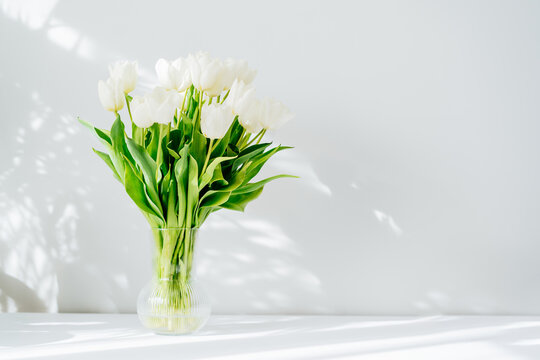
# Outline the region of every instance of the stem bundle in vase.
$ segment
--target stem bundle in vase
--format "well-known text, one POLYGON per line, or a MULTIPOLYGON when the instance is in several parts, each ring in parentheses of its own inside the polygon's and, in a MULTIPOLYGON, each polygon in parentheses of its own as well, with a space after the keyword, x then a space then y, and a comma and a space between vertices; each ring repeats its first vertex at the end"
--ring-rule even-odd
POLYGON ((292 117, 286 107, 273 99, 258 99, 251 84, 256 73, 248 67, 246 62, 232 59, 222 60, 210 57, 207 53, 197 53, 171 62, 161 58, 155 65, 160 85, 144 96, 130 96, 137 83, 137 64, 133 62, 117 62, 111 66, 109 79, 98 82, 98 95, 105 109, 114 113, 115 119, 110 130, 97 128, 82 120, 78 120, 91 129, 104 146, 105 152, 93 149, 112 171, 113 175, 124 187, 128 195, 139 208, 153 230, 155 243, 154 278, 165 281, 153 290, 160 293, 152 307, 156 317, 167 316, 166 323, 156 325, 176 328, 187 324, 171 324, 170 314, 189 314, 193 305, 188 284, 190 280, 196 231, 213 212, 223 209, 243 211, 246 205, 260 195, 265 184, 272 180, 291 175, 278 175, 257 181, 253 180, 267 161, 278 152, 290 147, 276 146, 263 141, 266 130, 278 128, 292 117), (119 110, 127 107, 127 122, 131 128, 131 135, 127 134, 119 110))

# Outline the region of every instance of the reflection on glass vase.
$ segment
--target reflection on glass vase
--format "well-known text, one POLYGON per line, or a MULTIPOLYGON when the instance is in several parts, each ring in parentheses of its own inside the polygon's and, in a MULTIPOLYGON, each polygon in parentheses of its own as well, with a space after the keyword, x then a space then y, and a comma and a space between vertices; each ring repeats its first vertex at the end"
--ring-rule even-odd
POLYGON ((189 334, 201 329, 209 319, 211 311, 211 305, 204 289, 193 276, 192 271, 195 245, 197 236, 197 229, 175 228, 152 229, 155 242, 154 267, 153 280, 143 288, 138 296, 137 311, 140 320, 144 326, 156 333, 172 335, 189 334))

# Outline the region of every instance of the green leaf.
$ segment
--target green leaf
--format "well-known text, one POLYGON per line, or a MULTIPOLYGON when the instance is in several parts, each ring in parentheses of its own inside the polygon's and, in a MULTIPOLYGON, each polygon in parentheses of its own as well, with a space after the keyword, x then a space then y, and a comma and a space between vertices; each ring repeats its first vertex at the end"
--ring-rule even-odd
POLYGON ((157 164, 150 156, 143 147, 134 142, 133 140, 128 138, 127 141, 127 146, 135 162, 142 171, 149 197, 163 215, 163 210, 158 192, 158 188, 157 184, 161 179, 161 171, 157 171, 157 164))
POLYGON ((244 211, 247 204, 251 201, 257 198, 263 191, 263 187, 258 189, 251 192, 237 195, 231 195, 226 203, 222 204, 220 207, 233 210, 238 211, 244 211))
POLYGON ((232 165, 232 169, 234 170, 238 168, 239 166, 248 161, 252 158, 264 152, 264 150, 272 143, 262 143, 264 144, 260 144, 252 145, 248 147, 240 152, 237 159, 235 159, 232 165))
MULTIPOLYGON (((245 182, 245 178, 247 170, 248 170, 248 166, 244 166, 241 170, 236 172, 227 182, 227 184, 223 186, 221 183, 217 183, 213 185, 212 190, 221 191, 232 191, 236 189, 241 186, 245 182)), ((249 161, 246 165, 250 164, 250 162, 249 161)))
POLYGON ((221 157, 224 153, 226 149, 229 142, 232 126, 228 131, 223 138, 219 139, 218 143, 215 146, 211 154, 211 158, 214 158, 221 157))
POLYGON ((125 187, 126 191, 131 198, 139 208, 143 211, 147 213, 153 214, 159 217, 159 214, 156 214, 154 210, 148 200, 145 192, 144 183, 136 174, 129 164, 125 168, 125 172, 124 176, 125 182, 125 187))
POLYGON ((189 146, 187 143, 180 152, 180 159, 175 162, 174 169, 175 177, 177 181, 178 207, 178 223, 180 226, 184 226, 184 220, 186 216, 187 199, 187 195, 189 172, 188 164, 189 164, 188 156, 189 150, 189 146))
POLYGON ((229 144, 231 144, 235 146, 237 145, 241 137, 244 132, 244 129, 238 121, 238 117, 235 117, 235 119, 233 122, 232 126, 230 139, 229 144))
POLYGON ((147 146, 147 150, 149 154, 153 159, 157 159, 157 155, 160 139, 160 128, 158 123, 154 123, 152 126, 147 129, 147 136, 150 136, 150 140, 147 146))
POLYGON ((189 117, 184 114, 181 115, 181 120, 180 124, 182 129, 182 133, 185 135, 187 134, 191 134, 193 127, 193 119, 189 117))
POLYGON ((206 219, 209 215, 211 213, 220 209, 222 209, 219 207, 203 207, 205 208, 201 208, 198 214, 198 220, 199 224, 202 224, 206 219))
POLYGON ((139 145, 131 139, 127 138, 127 146, 135 162, 141 169, 143 173, 146 182, 156 188, 156 184, 161 180, 162 175, 160 171, 158 171, 157 165, 155 161, 146 151, 143 147, 139 145))
POLYGON ((109 155, 103 152, 99 151, 94 148, 93 149, 93 150, 109 167, 113 172, 113 177, 122 183, 122 180, 118 174, 111 160, 109 155))
POLYGON ((167 150, 170 156, 172 156, 176 161, 180 157, 178 153, 180 149, 180 145, 182 140, 182 131, 178 129, 174 129, 170 131, 169 136, 169 140, 167 146, 167 150))
POLYGON ((169 182, 169 189, 167 205, 167 225, 171 227, 178 227, 178 219, 176 211, 177 192, 177 188, 174 183, 174 178, 171 178, 169 182))
POLYGON ((254 161, 250 165, 245 177, 244 183, 248 182, 257 175, 265 163, 274 155, 278 152, 284 150, 289 149, 292 147, 282 146, 278 146, 270 150, 265 153, 259 155, 252 159, 254 161))
POLYGON ((170 168, 168 168, 165 172, 165 174, 157 185, 158 185, 158 188, 163 188, 167 189, 169 185, 170 180, 173 175, 174 169, 171 173, 170 168))
POLYGON ((149 190, 148 186, 144 181, 142 176, 131 162, 126 159, 125 164, 126 169, 129 167, 131 172, 139 179, 142 184, 143 192, 146 198, 148 204, 152 210, 153 213, 161 219, 164 220, 164 216, 163 211, 161 207, 161 203, 159 201, 159 197, 157 203, 149 194, 149 190))
POLYGON ((218 188, 221 187, 228 185, 228 182, 224 177, 221 170, 221 164, 216 167, 216 168, 212 177, 212 179, 210 183, 210 187, 218 188))
POLYGON ((233 195, 237 195, 251 192, 258 189, 263 186, 269 182, 279 178, 299 178, 296 176, 283 174, 281 175, 276 175, 254 183, 249 183, 234 190, 233 195))
POLYGON ((170 156, 171 156, 176 160, 178 160, 180 157, 181 156, 172 149, 168 147, 167 148, 168 152, 170 156))
POLYGON ((205 159, 207 151, 206 150, 207 141, 203 134, 199 130, 195 130, 192 135, 192 142, 190 146, 190 154, 196 161, 199 169, 202 169, 205 159))
POLYGON ((125 173, 125 169, 124 159, 132 160, 131 155, 127 149, 125 141, 125 136, 124 125, 119 116, 118 113, 116 119, 112 126, 111 133, 112 146, 111 155, 111 159, 119 175, 123 175, 125 173))
POLYGON ((193 214, 198 204, 199 191, 198 188, 198 165, 196 160, 190 154, 189 159, 189 167, 188 186, 187 190, 186 221, 185 227, 188 228, 192 227, 193 214))
POLYGON ((212 161, 207 167, 204 174, 202 174, 199 185, 199 191, 203 189, 212 179, 216 168, 221 162, 228 160, 234 159, 234 157, 219 157, 212 160, 212 161))
POLYGON ((132 122, 132 137, 134 141, 138 144, 143 144, 144 130, 144 128, 137 127, 135 123, 132 122))
POLYGON ((218 206, 226 202, 229 198, 231 194, 230 192, 216 191, 208 191, 200 202, 199 208, 207 207, 211 207, 218 206))
POLYGON ((110 133, 109 131, 100 129, 95 127, 91 124, 85 121, 78 117, 78 121, 83 125, 91 130, 97 135, 101 142, 108 147, 109 149, 112 144, 112 141, 110 137, 110 133))

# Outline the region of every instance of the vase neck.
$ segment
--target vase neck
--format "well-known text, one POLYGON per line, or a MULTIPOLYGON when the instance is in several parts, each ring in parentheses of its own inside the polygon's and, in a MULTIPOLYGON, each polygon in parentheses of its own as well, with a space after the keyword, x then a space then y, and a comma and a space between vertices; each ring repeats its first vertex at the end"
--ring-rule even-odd
POLYGON ((154 277, 160 280, 182 280, 186 281, 190 279, 193 266, 194 252, 198 229, 194 228, 162 228, 160 229, 152 229, 155 244, 154 265, 154 277))

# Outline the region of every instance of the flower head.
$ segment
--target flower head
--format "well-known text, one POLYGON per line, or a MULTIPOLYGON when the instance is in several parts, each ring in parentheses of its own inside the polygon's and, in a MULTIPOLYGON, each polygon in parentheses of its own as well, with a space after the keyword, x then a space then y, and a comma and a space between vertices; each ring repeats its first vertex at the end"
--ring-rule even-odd
POLYGON ((140 128, 147 128, 151 126, 154 122, 153 120, 151 104, 147 96, 134 96, 131 102, 131 110, 133 122, 140 128))
POLYGON ((259 122, 261 126, 265 129, 275 130, 279 128, 292 119, 294 116, 288 109, 285 105, 278 101, 271 98, 266 98, 260 101, 259 109, 260 113, 259 122))
POLYGON ((128 93, 134 90, 136 86, 137 80, 137 76, 138 66, 137 62, 123 61, 117 61, 116 63, 109 65, 110 77, 117 82, 124 93, 128 93))
POLYGON ((252 86, 247 84, 242 81, 237 79, 232 85, 228 96, 225 102, 232 108, 233 114, 240 115, 242 111, 249 107, 255 96, 255 90, 252 86))
POLYGON ((123 89, 121 85, 115 78, 110 78, 105 81, 101 80, 98 83, 98 94, 100 101, 105 109, 108 111, 117 112, 123 108, 125 99, 123 89))
POLYGON ((220 95, 224 90, 228 90, 235 79, 234 74, 228 66, 220 59, 210 57, 209 53, 199 52, 198 53, 189 55, 187 59, 189 66, 193 83, 196 88, 205 92, 208 96, 213 97, 220 95))
POLYGON ((138 127, 146 128, 155 123, 165 124, 169 124, 174 117, 177 108, 181 99, 179 94, 174 91, 169 91, 163 88, 156 87, 153 91, 142 97, 134 97, 131 103, 131 106, 133 121, 138 127))
POLYGON ((232 76, 233 81, 236 79, 245 83, 246 84, 251 84, 253 81, 258 71, 249 68, 247 60, 240 60, 229 58, 225 60, 225 64, 228 68, 232 76))
POLYGON ((244 103, 240 109, 238 116, 238 120, 242 126, 246 129, 246 131, 252 134, 257 133, 262 130, 261 119, 262 114, 261 109, 261 102, 259 99, 252 97, 248 101, 244 103))
POLYGON ((221 104, 213 104, 209 105, 203 105, 201 115, 201 130, 205 137, 212 139, 220 139, 226 134, 234 119, 234 114, 229 106, 221 104))
POLYGON ((180 92, 184 91, 192 84, 190 68, 188 65, 188 61, 184 58, 179 58, 171 62, 162 58, 158 60, 155 67, 159 82, 165 89, 172 90, 176 90, 180 92))

